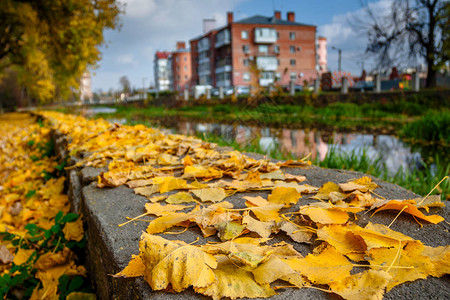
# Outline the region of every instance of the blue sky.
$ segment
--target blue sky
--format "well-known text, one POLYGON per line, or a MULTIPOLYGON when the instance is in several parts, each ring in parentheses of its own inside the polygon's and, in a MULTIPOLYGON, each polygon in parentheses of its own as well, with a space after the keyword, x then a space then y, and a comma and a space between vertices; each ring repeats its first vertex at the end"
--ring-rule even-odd
MULTIPOLYGON (((328 66, 330 70, 337 70, 337 51, 331 49, 331 45, 342 49, 342 69, 360 75, 362 56, 365 50, 366 38, 356 33, 348 22, 356 16, 361 16, 362 12, 361 0, 125 0, 125 15, 121 16, 122 27, 121 31, 108 31, 104 34, 108 45, 101 48, 103 58, 98 64, 98 68, 92 71, 92 88, 94 92, 99 90, 120 89, 119 80, 121 76, 127 76, 133 86, 138 88, 142 87, 142 81, 147 87, 153 83, 153 57, 156 50, 174 50, 176 41, 188 41, 202 32, 202 19, 215 17, 217 26, 225 25, 226 20, 226 11, 233 11, 235 20, 259 14, 260 15, 272 16, 274 10, 280 10, 285 20, 287 11, 294 11, 297 22, 316 25, 318 35, 325 36, 328 40, 328 66)), ((378 11, 388 10, 391 0, 373 0, 368 2, 378 11)), ((374 66, 367 60, 364 65, 369 70, 374 66)))

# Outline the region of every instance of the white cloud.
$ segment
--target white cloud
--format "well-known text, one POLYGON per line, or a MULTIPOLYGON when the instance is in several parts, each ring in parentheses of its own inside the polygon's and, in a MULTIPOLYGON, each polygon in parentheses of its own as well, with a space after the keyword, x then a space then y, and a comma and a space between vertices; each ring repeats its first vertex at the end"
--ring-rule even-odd
MULTIPOLYGON (((375 68, 373 61, 364 55, 367 43, 367 37, 359 31, 356 24, 352 24, 352 21, 365 16, 365 10, 362 8, 342 15, 337 15, 333 17, 331 23, 323 25, 318 28, 318 34, 327 38, 328 50, 328 68, 333 71, 338 70, 338 52, 330 47, 333 46, 342 50, 342 67, 343 71, 350 71, 355 75, 360 75, 361 71, 361 63, 364 62, 364 66, 367 71, 375 68)), ((369 3, 370 8, 375 12, 385 13, 391 6, 392 0, 380 0, 382 1, 369 3)))
POLYGON ((129 54, 124 54, 126 55, 121 55, 117 57, 117 60, 119 64, 132 64, 133 62, 133 56, 129 54))
POLYGON ((103 59, 99 63, 100 67, 96 70, 96 74, 92 80, 94 89, 101 88, 106 91, 109 87, 119 88, 118 81, 120 76, 128 76, 132 84, 140 87, 143 77, 147 78, 147 82, 153 83, 153 60, 154 52, 158 50, 173 50, 177 41, 185 41, 189 47, 189 40, 202 33, 202 19, 215 17, 217 26, 225 25, 226 19, 226 11, 232 11, 237 4, 249 0, 231 0, 227 1, 219 0, 126 0, 126 14, 121 17, 122 25, 121 31, 106 31, 105 40, 110 41, 107 47, 102 47, 103 59), (111 76, 118 72, 122 74, 115 80, 111 80, 111 76))

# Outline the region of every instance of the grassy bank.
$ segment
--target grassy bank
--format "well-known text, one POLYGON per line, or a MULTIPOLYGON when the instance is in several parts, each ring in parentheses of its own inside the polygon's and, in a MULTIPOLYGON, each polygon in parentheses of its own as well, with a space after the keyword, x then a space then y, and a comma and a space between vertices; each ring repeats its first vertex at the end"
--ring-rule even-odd
MULTIPOLYGON (((362 105, 351 103, 335 103, 325 107, 315 107, 311 105, 295 105, 264 103, 256 107, 244 107, 237 105, 228 104, 185 106, 176 108, 168 108, 153 106, 138 108, 127 106, 116 106, 117 112, 113 114, 98 115, 107 118, 124 118, 130 122, 135 121, 140 122, 150 119, 162 122, 176 122, 177 119, 216 123, 240 123, 246 125, 252 125, 283 128, 306 128, 311 127, 329 130, 371 132, 394 134, 403 133, 405 138, 410 138, 409 133, 417 130, 406 128, 415 122, 427 122, 421 120, 427 116, 441 115, 441 118, 430 117, 438 124, 435 128, 444 128, 450 118, 450 110, 446 108, 438 110, 430 108, 424 104, 416 103, 398 102, 400 103, 367 103, 362 105)), ((430 136, 426 131, 414 140, 427 140, 430 136)), ((443 132, 435 131, 433 137, 437 133, 445 137, 447 130, 443 132)), ((446 139, 437 138, 436 143, 444 143, 446 139)), ((420 123, 414 126, 421 127, 420 123)))
MULTIPOLYGON (((437 157, 433 164, 428 164, 422 161, 422 168, 411 171, 401 169, 393 176, 389 175, 386 165, 382 164, 380 157, 374 158, 370 158, 365 150, 359 151, 353 151, 347 154, 341 154, 331 148, 323 161, 317 159, 313 161, 315 165, 326 168, 352 170, 375 176, 385 181, 399 185, 420 195, 425 196, 432 190, 439 181, 450 173, 450 163, 441 162, 437 157)), ((198 136, 208 141, 216 143, 222 146, 230 146, 240 151, 266 154, 270 157, 283 160, 296 158, 289 154, 287 155, 281 152, 278 148, 267 152, 261 148, 257 140, 253 143, 242 146, 235 142, 228 142, 219 137, 211 136, 198 136)), ((450 200, 450 183, 447 178, 432 194, 441 194, 443 199, 450 200)))

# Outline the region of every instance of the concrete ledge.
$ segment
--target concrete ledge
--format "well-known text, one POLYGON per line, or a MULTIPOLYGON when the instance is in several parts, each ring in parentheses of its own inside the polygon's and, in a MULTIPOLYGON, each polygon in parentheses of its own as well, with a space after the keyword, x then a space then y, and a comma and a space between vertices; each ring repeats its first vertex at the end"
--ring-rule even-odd
MULTIPOLYGON (((90 167, 80 169, 72 169, 67 172, 69 195, 75 210, 83 214, 87 235, 87 267, 95 285, 100 299, 210 299, 195 293, 190 289, 181 293, 153 292, 143 278, 115 278, 109 275, 119 272, 128 264, 132 254, 139 254, 138 239, 149 223, 144 222, 134 222, 119 228, 117 225, 126 221, 126 217, 133 217, 144 213, 144 205, 148 200, 144 197, 135 194, 133 190, 125 186, 100 189, 96 187, 97 176, 102 170, 90 167)), ((385 299, 450 299, 450 275, 440 278, 430 278, 400 285, 385 294, 385 299)), ((450 240, 450 226, 445 222, 435 225, 425 225, 421 229, 412 217, 402 214, 390 228, 420 240, 425 244, 433 247, 448 245, 450 240)), ((334 170, 312 167, 309 169, 287 168, 283 171, 296 175, 305 175, 307 179, 306 183, 317 187, 329 181, 341 183, 353 178, 365 177, 362 173, 340 170, 334 170)), ((304 288, 280 290, 272 299, 340 299, 335 295, 331 295, 317 290, 304 288)), ((389 199, 404 199, 418 197, 414 193, 396 185, 373 178, 381 187, 376 190, 377 194, 389 199)), ((161 235, 165 238, 173 240, 181 239, 187 242, 192 242, 199 237, 199 245, 211 241, 219 241, 216 235, 205 239, 198 228, 194 227, 181 235, 161 235)), ((359 213, 357 224, 364 227, 369 221, 386 225, 392 221, 394 214, 382 211, 376 214, 373 218, 369 218, 369 214, 359 213)), ((245 207, 240 199, 244 196, 267 196, 269 192, 259 191, 248 193, 239 193, 227 198, 236 208, 245 207)), ((65 137, 57 136, 57 151, 62 155, 67 155, 65 137)), ((311 252, 313 245, 293 243, 295 248, 304 255, 311 252)), ((438 213, 449 221, 449 208, 433 209, 431 213, 438 213)), ((308 196, 304 196, 290 210, 296 210, 300 206, 309 203, 308 196)), ((273 239, 273 243, 291 239, 287 235, 278 234, 273 239)), ((77 159, 71 158, 72 164, 77 159)))

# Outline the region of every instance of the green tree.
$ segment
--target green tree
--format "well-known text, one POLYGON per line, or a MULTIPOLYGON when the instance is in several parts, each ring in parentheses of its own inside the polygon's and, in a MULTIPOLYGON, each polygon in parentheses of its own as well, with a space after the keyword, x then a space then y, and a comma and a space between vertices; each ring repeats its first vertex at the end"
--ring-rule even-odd
POLYGON ((367 53, 375 55, 380 66, 391 67, 395 64, 408 63, 406 64, 417 63, 418 58, 423 58, 427 65, 427 87, 432 87, 436 86, 436 75, 438 70, 448 63, 450 55, 449 50, 449 34, 450 2, 446 0, 394 0, 389 11, 385 14, 373 11, 368 5, 366 9, 367 14, 355 22, 355 25, 362 29, 368 37, 367 53))
POLYGON ((108 29, 114 29, 119 26, 118 21, 119 15, 122 11, 120 4, 115 0, 1 0, 0 5, 0 73, 8 67, 13 67, 17 69, 20 83, 25 86, 29 95, 41 101, 49 101, 57 95, 64 97, 68 96, 72 88, 78 88, 80 77, 87 67, 94 67, 101 57, 98 47, 104 43, 103 30, 108 29))

